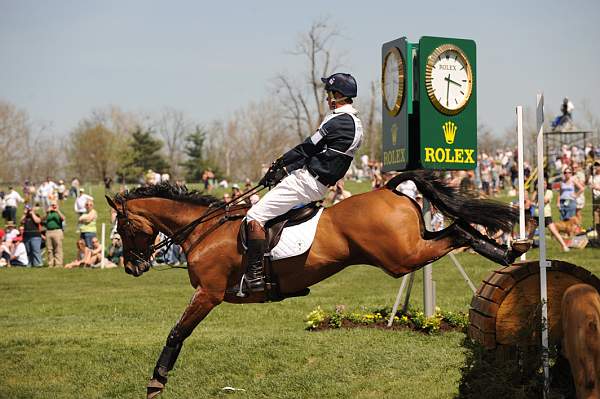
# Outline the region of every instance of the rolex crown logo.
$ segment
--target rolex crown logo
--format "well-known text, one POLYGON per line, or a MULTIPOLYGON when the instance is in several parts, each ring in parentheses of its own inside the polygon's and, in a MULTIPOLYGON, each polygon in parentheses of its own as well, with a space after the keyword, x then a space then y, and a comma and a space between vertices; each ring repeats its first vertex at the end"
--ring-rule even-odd
POLYGON ((457 129, 457 127, 455 123, 451 121, 448 121, 442 125, 445 140, 447 144, 453 144, 454 142, 455 137, 457 129))
POLYGON ((391 130, 391 134, 392 144, 394 146, 396 146, 397 140, 398 127, 396 123, 394 123, 391 127, 390 132, 391 130))

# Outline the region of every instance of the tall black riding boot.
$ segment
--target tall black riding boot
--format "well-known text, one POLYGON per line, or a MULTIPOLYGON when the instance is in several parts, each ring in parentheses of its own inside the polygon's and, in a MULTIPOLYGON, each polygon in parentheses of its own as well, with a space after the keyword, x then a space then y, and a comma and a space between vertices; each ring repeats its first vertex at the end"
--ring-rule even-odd
POLYGON ((248 247, 246 259, 246 271, 243 277, 243 284, 252 292, 257 292, 264 291, 265 287, 264 276, 264 269, 263 262, 266 243, 265 236, 265 232, 261 225, 255 221, 250 221, 248 224, 248 238, 247 245, 248 247))

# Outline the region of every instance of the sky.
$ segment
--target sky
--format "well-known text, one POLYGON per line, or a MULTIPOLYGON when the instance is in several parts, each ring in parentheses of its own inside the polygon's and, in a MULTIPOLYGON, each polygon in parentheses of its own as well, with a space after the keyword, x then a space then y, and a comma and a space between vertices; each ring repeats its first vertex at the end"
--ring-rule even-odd
POLYGON ((421 36, 442 36, 474 39, 477 44, 478 120, 501 134, 514 125, 516 104, 535 108, 536 93, 544 91, 547 109, 557 112, 564 96, 569 97, 575 105, 574 119, 577 124, 583 102, 587 101, 592 112, 600 117, 600 27, 600 0, 576 1, 393 1, 192 1, 63 1, 0 0, 0 98, 26 110, 35 122, 51 125, 51 133, 65 135, 94 109, 115 105, 132 112, 158 113, 165 107, 177 108, 199 124, 221 119, 250 102, 265 99, 273 93, 270 89, 274 76, 281 73, 297 77, 307 65, 290 54, 301 34, 307 32, 314 21, 324 18, 342 34, 335 42, 335 50, 343 54, 341 71, 353 73, 359 83, 359 95, 366 99, 371 81, 380 82, 380 56, 382 43, 404 36, 416 43, 421 36))

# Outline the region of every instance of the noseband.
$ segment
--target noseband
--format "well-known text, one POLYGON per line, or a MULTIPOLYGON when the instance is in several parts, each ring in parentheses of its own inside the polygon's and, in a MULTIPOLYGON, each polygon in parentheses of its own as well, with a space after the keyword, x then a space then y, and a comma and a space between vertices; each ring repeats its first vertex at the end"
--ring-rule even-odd
MULTIPOLYGON (((130 219, 128 218, 128 214, 126 206, 126 201, 121 201, 122 208, 122 212, 117 209, 117 219, 124 220, 125 235, 134 237, 135 233, 133 232, 134 226, 130 219)), ((135 247, 129 250, 130 255, 136 260, 140 263, 146 265, 150 260, 151 254, 153 254, 155 249, 155 245, 151 244, 145 252, 136 250, 135 247)))

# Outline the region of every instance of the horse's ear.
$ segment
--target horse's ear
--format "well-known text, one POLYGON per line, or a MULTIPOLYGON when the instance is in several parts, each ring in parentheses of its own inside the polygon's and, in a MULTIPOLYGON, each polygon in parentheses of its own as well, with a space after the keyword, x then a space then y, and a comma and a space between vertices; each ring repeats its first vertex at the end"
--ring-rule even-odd
POLYGON ((111 198, 106 195, 105 196, 105 197, 110 207, 114 209, 116 211, 118 211, 116 204, 114 202, 111 198))

